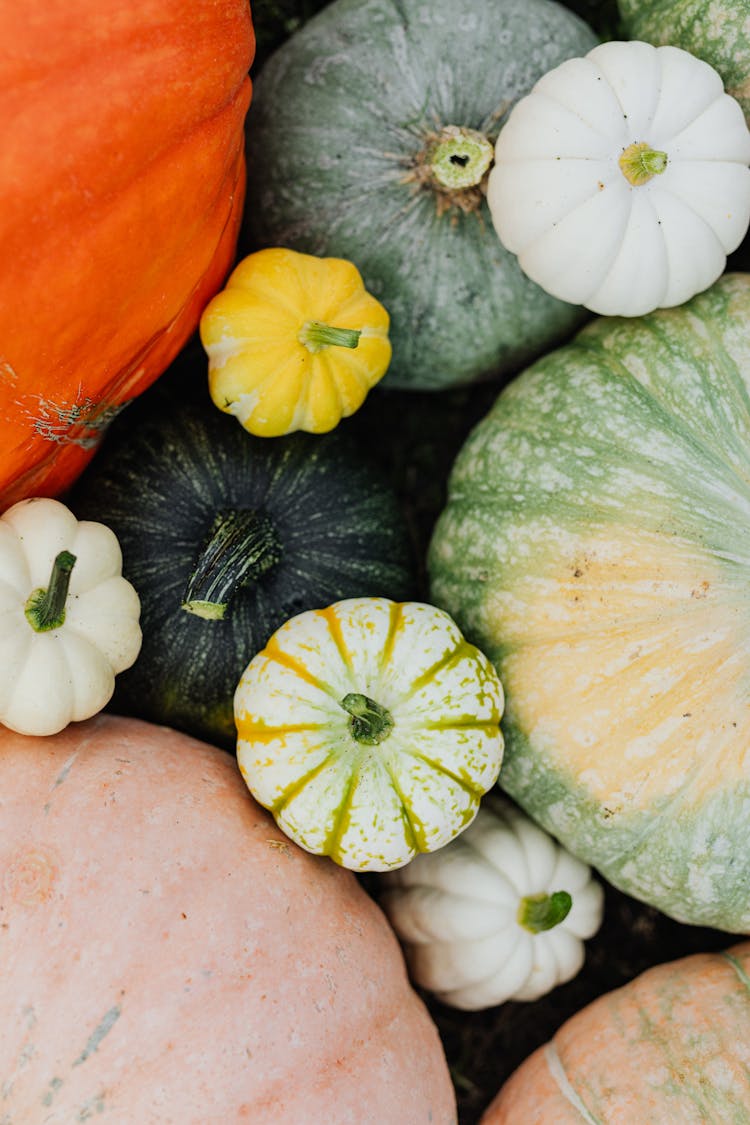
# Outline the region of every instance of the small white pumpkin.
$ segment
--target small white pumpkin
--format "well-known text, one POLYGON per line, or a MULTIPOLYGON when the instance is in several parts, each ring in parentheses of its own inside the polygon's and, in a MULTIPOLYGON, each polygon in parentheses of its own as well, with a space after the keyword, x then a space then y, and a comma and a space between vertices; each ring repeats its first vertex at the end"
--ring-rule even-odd
POLYGON ((488 179, 487 202, 502 245, 518 256, 522 270, 550 294, 601 314, 633 316, 682 303, 712 284, 725 269, 727 254, 738 247, 750 223, 750 135, 740 105, 724 91, 720 76, 712 67, 680 48, 631 41, 603 43, 581 58, 568 60, 542 77, 529 94, 515 105, 497 139, 494 166, 488 179))
POLYGON ((354 870, 384 870, 406 864, 417 852, 437 850, 466 828, 476 814, 481 796, 495 783, 502 762, 503 740, 499 725, 505 698, 494 667, 478 649, 467 643, 449 615, 430 605, 371 597, 342 600, 323 610, 304 612, 285 623, 246 667, 235 692, 235 716, 238 732, 237 756, 242 775, 255 798, 273 814, 280 828, 302 847, 354 870))
POLYGON ((18 502, 0 517, 0 723, 21 734, 52 735, 74 721, 86 719, 101 710, 113 695, 115 674, 132 665, 141 648, 140 603, 134 588, 121 576, 122 556, 115 534, 103 524, 78 520, 63 503, 49 498, 32 498, 18 502))
POLYGON ((384 889, 380 902, 404 946, 413 981, 453 1007, 470 1010, 489 1007, 510 1000, 535 1000, 576 975, 585 960, 584 940, 597 932, 603 917, 603 890, 586 865, 572 856, 530 819, 494 793, 486 798, 471 828, 436 855, 419 856, 407 868, 381 876, 384 889))

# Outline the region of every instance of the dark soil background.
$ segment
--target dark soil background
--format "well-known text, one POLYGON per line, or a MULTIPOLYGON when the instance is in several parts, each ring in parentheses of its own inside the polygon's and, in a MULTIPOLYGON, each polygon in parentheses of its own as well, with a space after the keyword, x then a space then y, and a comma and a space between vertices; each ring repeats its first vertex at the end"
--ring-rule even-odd
MULTIPOLYGON (((442 1037, 457 1094, 460 1125, 473 1125, 511 1072, 568 1018, 602 993, 621 986, 650 966, 693 953, 723 949, 738 938, 718 931, 682 925, 608 886, 604 923, 598 935, 588 943, 586 964, 577 978, 534 1003, 509 1003, 472 1014, 453 1010, 423 995, 442 1037)), ((341 424, 362 436, 387 471, 403 503, 420 569, 423 598, 427 599, 424 559, 433 524, 443 505, 450 465, 471 428, 487 412, 501 386, 486 384, 479 387, 429 394, 381 390, 372 393, 359 413, 341 424)), ((251 0, 257 39, 257 52, 252 74, 257 74, 270 53, 325 5, 323 0, 251 0)), ((619 24, 615 0, 567 0, 566 6, 578 12, 603 39, 626 38, 619 24)), ((747 268, 749 251, 747 241, 730 262, 730 268, 747 268)), ((369 892, 377 894, 377 881, 371 876, 362 880, 369 892)))

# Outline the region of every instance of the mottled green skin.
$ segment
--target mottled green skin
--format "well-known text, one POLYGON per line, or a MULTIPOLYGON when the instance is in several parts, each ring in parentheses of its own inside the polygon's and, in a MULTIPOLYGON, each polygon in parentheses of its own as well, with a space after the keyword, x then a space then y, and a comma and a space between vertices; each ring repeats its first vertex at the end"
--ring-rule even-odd
POLYGON ((704 60, 718 71, 728 92, 738 99, 746 117, 750 119, 750 5, 747 0, 617 0, 627 38, 643 40, 658 46, 669 44, 679 47, 704 60))
POLYGON ((457 7, 453 0, 335 0, 291 38, 262 66, 247 123, 249 179, 245 246, 283 245, 311 253, 348 258, 358 266, 369 289, 385 304, 391 316, 392 362, 383 384, 418 389, 439 389, 514 370, 571 334, 585 315, 579 307, 556 301, 527 279, 496 237, 485 202, 472 214, 450 206, 440 215, 434 190, 409 180, 429 135, 448 125, 468 127, 495 137, 511 106, 547 71, 567 58, 585 54, 597 41, 583 20, 551 0, 470 0, 457 7))
MULTIPOLYGON (((721 569, 728 626, 745 637, 750 532, 750 275, 728 275, 679 310, 662 310, 640 320, 599 319, 586 328, 572 344, 546 356, 511 384, 465 443, 451 475, 448 504, 436 526, 428 557, 432 600, 452 614, 467 637, 494 660, 502 679, 513 649, 493 627, 493 608, 536 577, 545 582, 556 551, 566 559, 566 535, 589 531, 625 542, 643 533, 666 545, 689 544, 721 569)), ((578 779, 552 763, 538 742, 519 726, 513 693, 508 691, 504 726, 507 748, 500 783, 538 821, 621 889, 682 921, 746 933, 750 924, 750 776, 740 764, 745 747, 737 744, 734 769, 724 780, 718 770, 702 802, 693 810, 683 789, 641 809, 603 807, 578 779)), ((750 701, 750 646, 743 652, 738 691, 726 691, 734 710, 720 719, 743 726, 750 701)), ((602 759, 623 754, 616 727, 602 759)), ((626 628, 627 622, 612 620, 611 628, 626 628)))
POLYGON ((319 436, 298 434, 276 439, 255 438, 244 431, 237 421, 212 407, 205 384, 205 358, 199 350, 194 357, 187 353, 163 379, 114 423, 101 451, 80 479, 68 503, 79 518, 94 519, 111 526, 123 549, 123 572, 141 597, 143 645, 135 665, 117 678, 111 710, 175 727, 232 751, 236 737, 232 706, 235 686, 249 661, 288 617, 349 597, 382 595, 399 601, 414 594, 412 563, 406 528, 395 495, 359 445, 337 433, 319 436), (281 560, 258 579, 237 591, 223 620, 206 620, 180 608, 195 557, 220 509, 259 509, 271 519, 281 544, 281 560), (195 388, 185 386, 191 376, 199 376, 195 388))

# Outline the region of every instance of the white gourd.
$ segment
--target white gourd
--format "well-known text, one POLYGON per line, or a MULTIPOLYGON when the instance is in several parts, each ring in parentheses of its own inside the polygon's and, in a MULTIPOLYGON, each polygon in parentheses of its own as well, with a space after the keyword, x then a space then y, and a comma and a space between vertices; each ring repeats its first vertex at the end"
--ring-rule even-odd
POLYGON ((237 757, 242 774, 255 799, 272 812, 280 828, 302 847, 354 870, 385 870, 407 863, 417 852, 437 850, 466 828, 477 813, 481 796, 496 782, 502 760, 503 740, 499 725, 504 703, 502 687, 493 666, 480 651, 468 643, 447 613, 430 605, 372 597, 343 600, 321 610, 304 612, 285 623, 246 667, 235 692, 235 718, 238 730, 237 757))
POLYGON ((121 576, 122 556, 116 536, 105 524, 78 520, 64 504, 51 498, 33 498, 16 503, 0 517, 0 723, 21 734, 52 735, 74 721, 85 720, 102 709, 113 695, 115 675, 134 663, 141 647, 140 602, 134 588, 121 576))
POLYGON ((497 139, 494 165, 488 180, 487 199, 495 228, 504 247, 517 255, 523 271, 550 294, 604 315, 639 316, 659 307, 677 306, 712 284, 726 268, 726 256, 740 245, 750 221, 750 135, 740 105, 724 91, 720 76, 710 65, 679 48, 631 41, 602 43, 582 58, 568 60, 544 75, 511 112, 497 139))
POLYGON ((413 981, 453 1007, 470 1010, 481 1009, 512 1000, 535 1000, 576 975, 585 960, 584 940, 598 931, 603 915, 603 890, 586 865, 574 857, 518 809, 494 793, 485 799, 473 824, 462 835, 436 854, 416 857, 409 866, 383 875, 381 903, 403 945, 413 981))

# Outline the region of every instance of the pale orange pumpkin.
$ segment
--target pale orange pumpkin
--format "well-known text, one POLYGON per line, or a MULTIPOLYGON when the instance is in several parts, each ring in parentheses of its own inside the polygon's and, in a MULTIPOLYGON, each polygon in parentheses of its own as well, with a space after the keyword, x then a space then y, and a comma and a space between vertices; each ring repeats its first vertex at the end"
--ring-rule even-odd
POLYGON ((407 980, 398 944, 382 913, 349 873, 294 846, 249 796, 232 757, 187 736, 137 720, 102 715, 45 739, 0 731, 0 1068, 3 1118, 28 1125, 44 1121, 200 1125, 280 1125, 406 1122, 442 1125, 455 1121, 454 1097, 437 1031, 407 980))
POLYGON ((3 508, 26 496, 57 494, 69 484, 90 457, 109 418, 164 370, 196 327, 202 309, 221 284, 233 258, 244 196, 243 122, 250 99, 249 70, 255 43, 248 0, 133 0, 104 5, 97 0, 48 0, 41 6, 2 0, 0 7, 0 495, 3 508))
POLYGON ((602 996, 567 1021, 547 1045, 537 1050, 510 1078, 482 1118, 482 1125, 703 1125, 708 1122, 746 1122, 750 1114, 750 1002, 750 941, 720 953, 694 955, 648 970, 622 988, 602 996))

